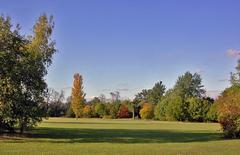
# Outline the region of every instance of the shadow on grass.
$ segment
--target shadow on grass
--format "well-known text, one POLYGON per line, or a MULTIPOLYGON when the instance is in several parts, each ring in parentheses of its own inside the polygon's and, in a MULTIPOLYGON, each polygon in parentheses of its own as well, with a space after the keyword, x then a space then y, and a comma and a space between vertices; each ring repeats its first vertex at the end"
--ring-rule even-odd
POLYGON ((64 128, 39 128, 32 131, 33 132, 23 135, 26 137, 21 140, 14 140, 13 143, 34 142, 38 142, 61 143, 124 143, 129 144, 129 143, 133 144, 140 143, 180 143, 197 142, 201 142, 221 140, 222 138, 220 133, 209 133, 183 132, 167 130, 139 130, 117 129, 86 129, 64 128))

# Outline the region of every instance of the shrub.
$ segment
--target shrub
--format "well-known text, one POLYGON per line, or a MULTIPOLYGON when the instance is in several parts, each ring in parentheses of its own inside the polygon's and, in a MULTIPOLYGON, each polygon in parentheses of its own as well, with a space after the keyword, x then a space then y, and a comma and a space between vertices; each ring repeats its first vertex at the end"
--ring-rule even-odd
POLYGON ((222 94, 217 100, 216 102, 218 105, 218 110, 219 118, 218 118, 223 130, 225 137, 230 138, 240 138, 240 87, 239 85, 235 85, 225 90, 222 94))
POLYGON ((143 103, 143 107, 140 111, 140 115, 142 119, 152 119, 154 116, 154 106, 153 105, 149 103, 145 103, 144 105, 143 103))
POLYGON ((107 105, 109 112, 109 116, 110 114, 111 118, 116 119, 118 117, 118 113, 120 105, 119 103, 110 103, 112 104, 108 104, 108 107, 107 105))
POLYGON ((92 116, 92 112, 93 114, 92 109, 93 108, 89 105, 86 105, 83 109, 83 113, 84 117, 89 118, 93 117, 92 116))
POLYGON ((97 117, 103 118, 104 115, 106 115, 106 108, 104 104, 102 103, 97 103, 95 106, 94 110, 97 115, 97 117))
POLYGON ((208 112, 206 118, 207 116, 206 120, 212 122, 218 122, 218 118, 217 105, 215 102, 214 104, 212 104, 208 112))
POLYGON ((127 106, 125 105, 121 105, 118 112, 118 117, 121 118, 129 118, 130 114, 129 116, 129 111, 127 106))

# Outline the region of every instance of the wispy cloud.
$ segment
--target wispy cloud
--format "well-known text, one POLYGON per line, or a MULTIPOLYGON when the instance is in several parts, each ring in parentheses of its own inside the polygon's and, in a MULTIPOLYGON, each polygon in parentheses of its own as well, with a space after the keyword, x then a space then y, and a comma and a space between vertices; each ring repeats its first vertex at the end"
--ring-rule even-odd
POLYGON ((240 57, 240 50, 233 49, 229 49, 226 51, 226 55, 229 57, 233 58, 240 57))

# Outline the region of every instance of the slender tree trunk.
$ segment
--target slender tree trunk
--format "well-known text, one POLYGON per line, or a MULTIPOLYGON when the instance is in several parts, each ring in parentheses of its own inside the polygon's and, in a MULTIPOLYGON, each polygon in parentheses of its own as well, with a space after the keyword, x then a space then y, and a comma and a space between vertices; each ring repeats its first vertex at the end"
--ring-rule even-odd
POLYGON ((133 109, 133 114, 132 119, 135 119, 135 111, 133 109))

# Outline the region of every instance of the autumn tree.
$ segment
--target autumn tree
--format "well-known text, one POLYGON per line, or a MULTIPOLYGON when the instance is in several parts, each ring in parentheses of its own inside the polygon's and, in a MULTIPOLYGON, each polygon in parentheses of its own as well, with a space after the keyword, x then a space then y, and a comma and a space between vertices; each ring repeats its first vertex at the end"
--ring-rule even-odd
POLYGON ((219 97, 216 101, 216 103, 218 106, 218 115, 219 123, 221 124, 225 137, 230 138, 240 138, 240 86, 238 85, 232 85, 231 87, 226 89, 219 97))
POLYGON ((152 119, 154 116, 154 105, 150 103, 144 103, 142 109, 140 111, 140 115, 142 119, 152 119))
POLYGON ((233 74, 232 72, 231 77, 231 87, 225 89, 216 101, 216 103, 218 111, 218 120, 222 127, 225 137, 230 138, 240 138, 240 59, 236 68, 237 72, 233 74))
POLYGON ((84 101, 85 101, 84 99, 85 95, 83 91, 83 80, 81 75, 77 73, 75 75, 74 73, 74 78, 72 90, 72 95, 71 106, 76 118, 79 118, 83 116, 83 113, 84 103, 85 105, 84 101))

